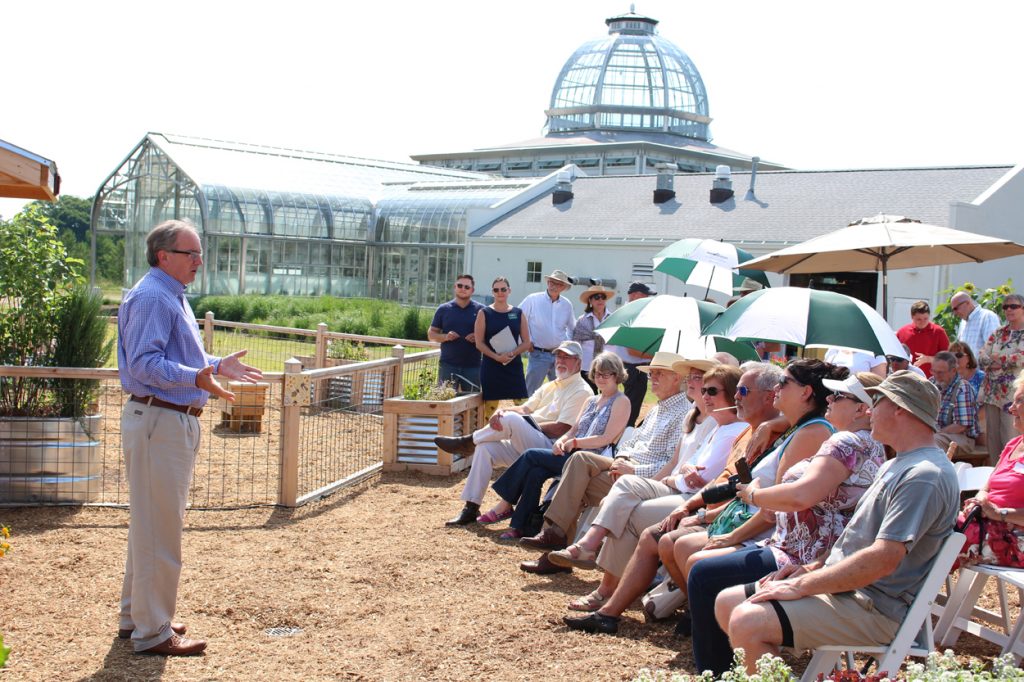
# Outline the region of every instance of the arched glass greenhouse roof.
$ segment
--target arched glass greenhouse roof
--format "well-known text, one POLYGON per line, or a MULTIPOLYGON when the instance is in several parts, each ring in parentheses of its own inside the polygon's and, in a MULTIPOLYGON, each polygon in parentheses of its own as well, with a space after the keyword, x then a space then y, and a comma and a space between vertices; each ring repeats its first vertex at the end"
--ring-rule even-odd
POLYGON ((657 20, 630 12, 607 20, 610 37, 588 42, 577 49, 562 68, 552 92, 547 127, 548 133, 566 133, 590 130, 620 130, 665 132, 710 142, 710 121, 706 91, 700 75, 690 58, 674 44, 656 35, 657 20))

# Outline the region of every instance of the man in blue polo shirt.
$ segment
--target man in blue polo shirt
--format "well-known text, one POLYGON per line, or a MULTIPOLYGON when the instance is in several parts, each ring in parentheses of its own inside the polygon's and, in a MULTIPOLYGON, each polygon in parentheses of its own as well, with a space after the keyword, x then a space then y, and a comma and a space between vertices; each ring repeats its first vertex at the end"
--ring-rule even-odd
POLYGON ((481 356, 475 345, 474 326, 478 312, 483 306, 471 299, 475 283, 473 277, 468 274, 461 274, 454 283, 454 299, 439 306, 435 312, 428 334, 429 341, 441 343, 441 352, 438 377, 439 383, 449 380, 454 381, 461 391, 478 391, 481 356))

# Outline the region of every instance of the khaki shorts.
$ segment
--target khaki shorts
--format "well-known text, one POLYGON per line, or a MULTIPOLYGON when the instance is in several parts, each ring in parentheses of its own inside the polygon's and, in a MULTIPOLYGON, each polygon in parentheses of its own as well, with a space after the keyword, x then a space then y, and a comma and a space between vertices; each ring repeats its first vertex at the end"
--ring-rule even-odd
POLYGON ((793 647, 798 650, 813 649, 823 645, 849 644, 854 645, 884 645, 890 643, 895 636, 900 624, 877 611, 869 597, 855 592, 815 595, 797 600, 772 602, 784 611, 792 629, 793 637, 793 647))

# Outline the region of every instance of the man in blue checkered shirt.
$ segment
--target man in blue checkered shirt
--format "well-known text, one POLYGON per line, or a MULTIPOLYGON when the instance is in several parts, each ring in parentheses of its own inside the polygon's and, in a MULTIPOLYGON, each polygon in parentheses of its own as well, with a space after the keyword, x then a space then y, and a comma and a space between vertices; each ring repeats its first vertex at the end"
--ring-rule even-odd
POLYGON ((131 640, 136 653, 179 656, 200 654, 206 647, 206 641, 185 638, 186 625, 173 621, 181 566, 181 541, 188 490, 200 441, 199 417, 210 394, 232 401, 235 397, 214 379, 214 372, 228 378, 251 383, 262 377, 261 371, 240 362, 245 350, 220 358, 206 354, 194 314, 183 292, 193 282, 203 262, 202 241, 191 223, 174 220, 157 225, 146 238, 146 257, 151 269, 123 299, 118 315, 118 367, 122 386, 129 395, 122 414, 121 432, 130 497, 130 517, 127 558, 122 592, 118 637, 131 640))
POLYGON ((961 449, 972 450, 978 435, 976 394, 973 387, 959 376, 957 357, 952 353, 943 350, 934 356, 932 367, 932 382, 936 384, 941 394, 941 402, 937 422, 936 445, 945 450, 951 442, 956 442, 961 449))

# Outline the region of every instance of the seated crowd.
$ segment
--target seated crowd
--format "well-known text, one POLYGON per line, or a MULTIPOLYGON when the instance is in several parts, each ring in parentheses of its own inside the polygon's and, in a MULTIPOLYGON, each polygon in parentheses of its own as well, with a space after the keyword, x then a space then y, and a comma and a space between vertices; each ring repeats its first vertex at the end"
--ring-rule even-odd
MULTIPOLYGON (((827 354, 828 361, 798 358, 781 367, 769 362, 738 363, 730 355, 690 358, 660 351, 642 367, 656 400, 634 430, 626 431, 631 406, 619 387, 628 375, 620 357, 611 352, 596 353, 589 367, 581 367, 582 348, 573 340, 554 350, 556 380, 543 384, 522 406, 496 411, 487 427, 460 439, 437 438, 439 448, 475 456, 463 493, 464 509, 449 525, 509 523, 501 537, 542 553, 519 567, 538 576, 592 569, 600 573, 588 594, 570 596, 564 621, 569 630, 615 634, 624 613, 640 598, 648 620, 677 616, 676 633, 691 638, 696 669, 721 674, 731 667, 734 649, 743 647, 750 673, 759 655, 786 647, 802 650, 832 643, 879 645, 891 641, 940 548, 955 526, 968 536, 959 564, 987 563, 1024 568, 1024 376, 1009 351, 1024 323, 1024 299, 1010 297, 1006 326, 995 329, 979 352, 962 340, 935 351, 910 350, 916 365, 901 368, 881 357, 844 367, 842 353, 827 354), (946 451, 978 452, 998 454, 990 481, 961 508, 957 476, 946 451), (509 467, 491 485, 499 500, 482 515, 479 510, 496 465, 509 467), (582 368, 598 393, 579 375, 582 368)), ((919 307, 907 337, 912 348, 929 329, 919 307)), ((957 312, 966 321, 973 308, 957 312)))

